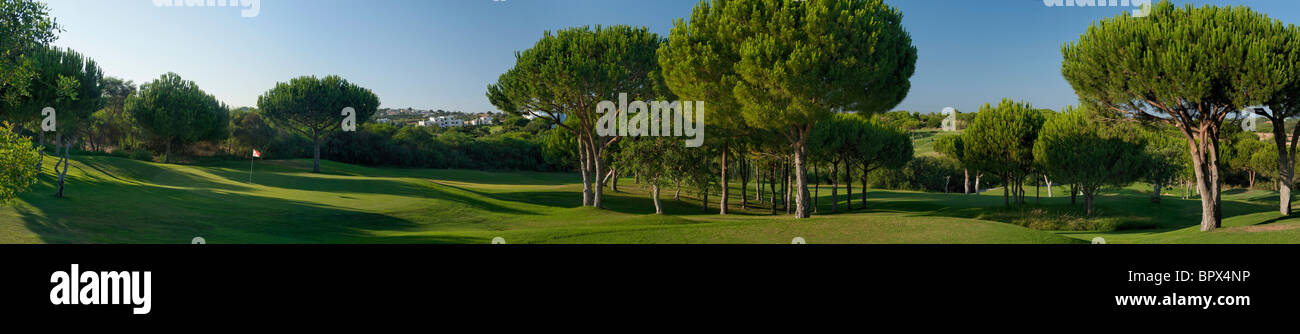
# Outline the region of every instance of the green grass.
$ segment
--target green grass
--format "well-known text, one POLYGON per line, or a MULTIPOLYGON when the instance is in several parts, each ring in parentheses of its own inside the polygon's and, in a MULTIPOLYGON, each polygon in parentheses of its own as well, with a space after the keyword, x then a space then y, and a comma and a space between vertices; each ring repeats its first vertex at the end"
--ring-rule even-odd
POLYGON ((579 207, 579 179, 573 174, 370 168, 322 161, 323 174, 311 174, 309 160, 259 161, 251 184, 246 161, 189 166, 159 164, 104 156, 75 156, 69 175, 66 198, 54 198, 51 168, 56 161, 47 158, 41 182, 15 201, 0 207, 0 243, 186 243, 199 235, 211 243, 486 243, 498 236, 510 243, 786 243, 799 236, 811 243, 1080 243, 1102 235, 1111 243, 1287 243, 1300 241, 1300 219, 1277 219, 1267 191, 1225 193, 1225 230, 1209 233, 1194 231, 1199 218, 1199 202, 1168 197, 1160 205, 1150 204, 1140 187, 1113 190, 1098 201, 1101 218, 1076 218, 1086 221, 1140 221, 1146 229, 1099 232, 1036 231, 1034 221, 1059 220, 1077 213, 1059 188, 1055 198, 1044 198, 1036 205, 1031 188, 1028 208, 1004 210, 999 188, 977 195, 945 194, 873 190, 868 193, 868 209, 831 214, 830 188, 819 189, 819 215, 809 220, 796 220, 784 215, 772 216, 767 206, 740 208, 740 199, 732 199, 731 215, 717 216, 716 195, 707 214, 693 197, 673 201, 671 188, 663 192, 667 215, 654 215, 649 196, 629 179, 622 179, 620 192, 606 192, 606 210, 579 207))
MULTIPOLYGON (((950 134, 950 133, 942 130, 928 129, 911 131, 911 135, 913 142, 914 156, 918 157, 927 156, 937 157, 941 154, 935 151, 934 144, 935 140, 942 136, 950 134)), ((954 134, 961 132, 950 132, 954 134)))

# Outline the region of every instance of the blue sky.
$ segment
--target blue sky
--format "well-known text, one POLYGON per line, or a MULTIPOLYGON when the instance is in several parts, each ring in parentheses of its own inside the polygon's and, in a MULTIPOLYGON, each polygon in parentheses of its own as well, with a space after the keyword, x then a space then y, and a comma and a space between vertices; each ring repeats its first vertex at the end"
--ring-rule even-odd
MULTIPOLYGON (((46 0, 66 30, 55 44, 72 48, 96 59, 108 74, 142 83, 174 71, 233 107, 255 106, 257 97, 277 83, 299 76, 337 74, 377 92, 384 107, 457 110, 476 113, 495 109, 484 96, 485 87, 513 64, 513 52, 529 48, 544 32, 573 26, 623 24, 642 26, 666 36, 674 19, 688 16, 696 0, 262 0, 258 17, 242 18, 237 7, 157 7, 152 0, 46 0)), ((1076 97, 1059 73, 1061 44, 1076 39, 1089 23, 1132 9, 1117 7, 1047 7, 1042 0, 886 0, 904 13, 904 23, 919 50, 918 68, 908 98, 895 109, 935 113, 948 106, 974 112, 981 104, 1011 97, 1053 110, 1076 103, 1076 97)), ((1286 23, 1300 24, 1300 0, 1198 0, 1194 3, 1244 4, 1286 23)))

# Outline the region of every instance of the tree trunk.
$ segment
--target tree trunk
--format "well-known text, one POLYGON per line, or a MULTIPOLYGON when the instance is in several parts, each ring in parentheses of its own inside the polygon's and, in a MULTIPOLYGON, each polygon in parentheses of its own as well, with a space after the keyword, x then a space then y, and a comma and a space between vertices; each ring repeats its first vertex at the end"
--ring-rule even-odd
POLYGON ((164 159, 163 163, 165 164, 170 163, 171 151, 172 141, 170 138, 166 140, 165 146, 164 159))
POLYGON ((746 210, 748 205, 747 188, 749 179, 749 175, 747 165, 747 161, 743 157, 737 161, 737 168, 740 172, 741 184, 740 190, 741 192, 740 197, 742 200, 741 206, 742 210, 746 210))
MULTIPOLYGON (((58 181, 56 197, 60 198, 64 198, 66 176, 68 169, 68 165, 70 165, 70 149, 71 143, 69 140, 67 144, 63 144, 63 152, 61 156, 62 167, 61 171, 57 170, 57 164, 56 167, 56 172, 58 175, 58 181)), ((60 134, 60 142, 62 142, 62 137, 60 134)), ((56 145, 56 151, 59 149, 56 145)))
POLYGON ((709 192, 706 186, 703 192, 702 193, 702 199, 701 204, 702 202, 703 212, 706 212, 705 213, 709 212, 709 205, 708 207, 709 202, 708 198, 709 192))
POLYGON ((969 169, 964 169, 963 173, 964 175, 964 179, 963 184, 964 194, 970 194, 970 176, 969 169))
POLYGON ((592 198, 591 163, 588 158, 589 154, 586 149, 586 143, 579 139, 579 148, 578 152, 579 158, 579 168, 583 184, 582 197, 582 206, 587 207, 592 206, 592 198))
POLYGON ((680 196, 682 181, 678 179, 675 185, 674 198, 675 201, 680 201, 680 196))
POLYGON ((1094 214, 1095 192, 1096 190, 1090 191, 1092 192, 1085 191, 1084 198, 1086 215, 1090 217, 1094 214))
POLYGON ((777 204, 777 169, 779 164, 774 162, 772 165, 771 170, 769 175, 770 183, 770 197, 771 215, 778 215, 777 204))
POLYGON ((817 169, 816 164, 813 164, 811 175, 814 184, 812 188, 813 189, 812 200, 812 213, 818 213, 819 203, 819 197, 820 183, 821 179, 817 177, 817 169))
POLYGON ((829 180, 831 181, 832 189, 831 196, 832 194, 832 212, 834 213, 838 212, 838 179, 837 168, 838 162, 832 160, 831 166, 829 171, 830 175, 829 180))
POLYGON ((783 158, 782 162, 779 165, 779 174, 780 176, 778 180, 780 188, 779 197, 780 195, 779 202, 781 205, 781 210, 788 214, 789 212, 788 208, 789 190, 788 184, 789 174, 789 165, 788 158, 783 158))
POLYGON ((659 215, 663 215, 663 210, 662 205, 660 199, 660 188, 657 181, 651 184, 653 202, 655 209, 655 214, 659 215))
POLYGON ((313 169, 313 173, 320 173, 320 150, 321 142, 319 133, 314 133, 313 136, 314 150, 313 169))
POLYGON ((863 171, 861 179, 861 206, 863 210, 868 208, 867 202, 868 184, 868 176, 869 172, 868 167, 866 162, 864 162, 862 167, 863 171))
POLYGON ((796 193, 795 198, 796 207, 795 214, 795 218, 810 218, 812 213, 811 204, 812 204, 811 197, 808 187, 807 155, 805 146, 801 144, 795 149, 795 159, 794 173, 796 193))
POLYGON ((1012 185, 1011 184, 1008 180, 1004 178, 1004 202, 1005 206, 1009 208, 1011 205, 1010 199, 1011 193, 1011 189, 1012 185))
MULTIPOLYGON (((605 165, 601 156, 600 144, 589 134, 588 139, 590 142, 592 156, 591 158, 594 162, 594 171, 593 175, 597 176, 602 175, 605 165)), ((604 181, 598 178, 595 185, 593 185, 593 199, 592 206, 596 208, 603 208, 603 193, 604 181)))
POLYGON ((619 192, 618 187, 619 173, 619 169, 613 169, 609 172, 610 174, 610 178, 611 190, 614 192, 619 192))
POLYGON ((791 214, 793 205, 792 198, 795 191, 794 186, 795 185, 792 181, 794 177, 790 161, 787 158, 787 162, 783 165, 783 171, 784 177, 782 185, 783 198, 782 201, 784 210, 787 215, 791 214))
POLYGON ((974 190, 975 194, 979 194, 980 192, 980 186, 983 173, 979 173, 977 170, 977 173, 974 185, 974 190))
MULTIPOLYGON (((1275 145, 1278 152, 1279 174, 1278 172, 1279 192, 1279 211, 1281 215, 1288 216, 1292 213, 1291 204, 1291 189, 1294 182, 1295 151, 1297 143, 1290 143, 1290 147, 1288 147, 1288 140, 1285 126, 1274 126, 1273 130, 1275 145)), ((1300 140, 1300 126, 1293 128, 1294 134, 1290 140, 1300 140)), ((1285 119, 1270 119, 1275 124, 1285 124, 1285 119)), ((1253 186, 1254 183, 1254 173, 1252 173, 1251 182, 1253 186)))
POLYGON ((1289 216, 1292 211, 1291 205, 1292 201, 1291 196, 1291 190, 1292 186, 1290 182, 1286 181, 1282 181, 1280 184, 1279 195, 1280 193, 1280 213, 1285 216, 1289 216))
POLYGON ((853 181, 851 175, 853 169, 850 161, 846 160, 844 165, 845 167, 844 176, 846 188, 846 211, 854 211, 853 202, 853 181))
POLYGON ((754 171, 755 189, 755 201, 761 204, 763 200, 763 175, 760 169, 760 164, 755 164, 753 167, 754 171))
POLYGON ((1194 138, 1187 139, 1191 148, 1198 193, 1201 195, 1202 211, 1201 231, 1205 232, 1214 230, 1221 227, 1221 211, 1219 191, 1220 191, 1218 167, 1217 142, 1212 142, 1207 130, 1196 133, 1194 138))
POLYGON ((1047 188, 1048 192, 1048 196, 1049 198, 1053 197, 1053 195, 1052 182, 1048 179, 1047 175, 1043 175, 1047 188))
POLYGON ((723 145, 721 159, 721 170, 720 183, 721 183, 720 210, 719 215, 726 215, 728 208, 729 192, 728 177, 727 173, 728 169, 728 148, 726 144, 723 145))

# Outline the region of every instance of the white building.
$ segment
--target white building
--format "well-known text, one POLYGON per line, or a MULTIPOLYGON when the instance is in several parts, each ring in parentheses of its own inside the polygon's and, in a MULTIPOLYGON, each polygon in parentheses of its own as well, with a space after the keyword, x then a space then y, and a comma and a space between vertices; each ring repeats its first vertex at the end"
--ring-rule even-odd
POLYGON ((482 126, 487 125, 492 125, 494 121, 494 117, 483 116, 476 119, 469 121, 470 125, 482 126))
POLYGON ((431 124, 436 124, 440 127, 455 127, 462 126, 466 123, 463 121, 452 117, 442 116, 437 116, 439 117, 430 118, 431 124))

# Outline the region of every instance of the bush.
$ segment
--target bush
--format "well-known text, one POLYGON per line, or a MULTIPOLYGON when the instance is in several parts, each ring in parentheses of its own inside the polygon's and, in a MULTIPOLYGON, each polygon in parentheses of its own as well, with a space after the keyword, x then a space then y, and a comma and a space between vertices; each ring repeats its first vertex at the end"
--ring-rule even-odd
POLYGON ((1037 230, 1054 231, 1074 231, 1107 232, 1123 230, 1149 229, 1158 227, 1157 223, 1150 217, 1131 216, 1115 217, 1104 217, 1104 211, 1100 208, 1094 217, 1087 217, 1082 206, 1071 206, 1067 207, 1051 206, 1045 207, 1028 208, 1024 207, 994 209, 986 213, 980 214, 977 219, 1005 222, 1037 230))
POLYGON ((134 150, 129 152, 129 158, 134 160, 147 161, 153 161, 154 157, 153 153, 147 150, 134 150))
POLYGON ((872 172, 869 176, 868 183, 869 187, 879 189, 907 190, 937 192, 944 192, 946 183, 948 192, 962 192, 962 170, 956 162, 948 158, 920 157, 908 162, 904 167, 896 169, 879 169, 872 172))

